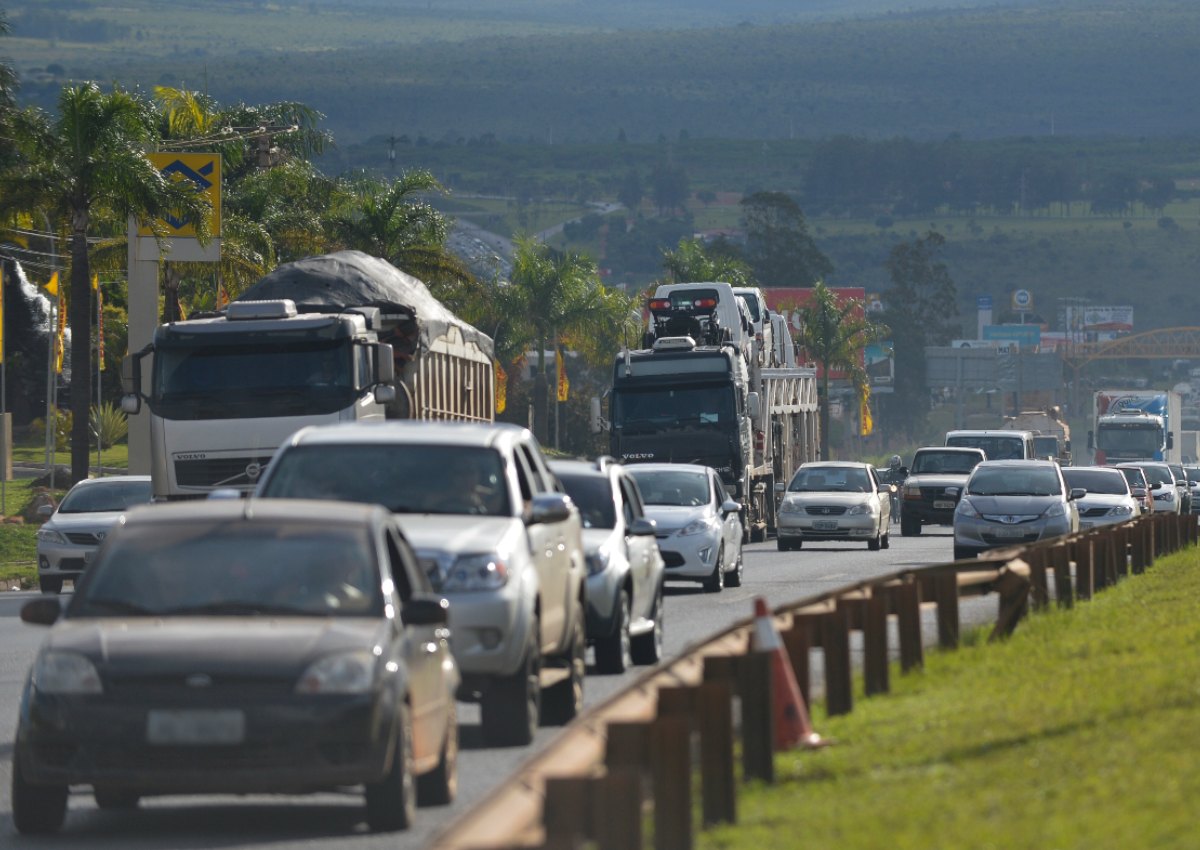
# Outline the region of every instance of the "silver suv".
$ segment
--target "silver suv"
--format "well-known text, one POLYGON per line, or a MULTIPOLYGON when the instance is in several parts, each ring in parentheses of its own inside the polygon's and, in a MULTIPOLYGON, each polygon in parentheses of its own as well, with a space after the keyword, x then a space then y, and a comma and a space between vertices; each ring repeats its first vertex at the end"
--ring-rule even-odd
POLYGON ((531 741, 538 721, 564 724, 580 710, 585 669, 585 561, 579 513, 548 466, 532 433, 518 426, 398 421, 303 428, 282 444, 255 491, 259 497, 322 498, 382 504, 399 515, 399 522, 438 591, 449 599, 453 651, 463 677, 459 698, 481 701, 483 734, 489 744, 518 745, 531 741))

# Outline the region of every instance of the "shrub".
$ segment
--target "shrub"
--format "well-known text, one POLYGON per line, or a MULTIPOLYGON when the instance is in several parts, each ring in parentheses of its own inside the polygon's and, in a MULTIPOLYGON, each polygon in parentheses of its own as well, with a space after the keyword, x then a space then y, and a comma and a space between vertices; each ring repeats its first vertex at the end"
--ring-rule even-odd
MULTIPOLYGON (((64 450, 69 449, 73 418, 70 411, 56 408, 54 414, 55 450, 64 450)), ((31 438, 44 438, 46 427, 46 419, 41 417, 31 421, 27 427, 28 432, 31 438)))
POLYGON ((102 446, 111 446, 125 438, 128 433, 128 420, 126 414, 111 403, 106 402, 99 405, 93 405, 90 410, 89 423, 93 433, 98 435, 102 446))

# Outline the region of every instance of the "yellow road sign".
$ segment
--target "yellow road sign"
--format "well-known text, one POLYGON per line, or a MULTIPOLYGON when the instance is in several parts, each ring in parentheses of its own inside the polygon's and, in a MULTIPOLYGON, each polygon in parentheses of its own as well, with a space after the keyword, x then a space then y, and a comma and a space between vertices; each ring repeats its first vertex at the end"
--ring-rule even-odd
MULTIPOLYGON (((152 164, 167 178, 176 181, 191 181, 195 186, 197 191, 205 194, 211 204, 210 219, 210 232, 213 237, 221 236, 221 156, 215 153, 179 153, 160 152, 147 155, 152 164)), ((171 237, 195 237, 196 233, 193 223, 173 216, 158 220, 171 237)), ((146 236, 154 235, 152 229, 144 224, 139 230, 139 235, 146 236)))

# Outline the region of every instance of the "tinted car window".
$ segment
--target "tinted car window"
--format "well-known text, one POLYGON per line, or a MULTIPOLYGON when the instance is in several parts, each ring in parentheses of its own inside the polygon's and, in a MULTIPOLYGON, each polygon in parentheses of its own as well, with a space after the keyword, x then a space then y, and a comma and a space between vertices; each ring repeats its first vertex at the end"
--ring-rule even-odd
POLYGON ((1174 479, 1170 470, 1166 465, 1143 465, 1141 468, 1151 485, 1155 485, 1164 483, 1169 484, 1173 484, 1174 479))
POLYGON ((931 474, 935 473, 950 474, 969 474, 979 462, 981 458, 977 455, 960 452, 941 452, 932 451, 916 453, 910 473, 914 474, 931 474))
POLYGON ((630 474, 637 482, 645 504, 675 506, 697 506, 707 504, 710 500, 709 487, 706 475, 702 472, 643 470, 631 469, 630 474))
POLYGON ((1068 468, 1063 470, 1063 476, 1069 488, 1084 488, 1090 493, 1124 495, 1128 493, 1128 484, 1124 476, 1118 474, 1114 471, 1075 469, 1068 468))
POLYGON ((1055 470, 1043 467, 1022 468, 1004 467, 978 467, 974 472, 968 486, 969 493, 982 496, 993 495, 1026 495, 1045 496, 1062 494, 1059 477, 1055 470))
POLYGON ((560 474, 559 477, 568 494, 579 509, 584 528, 615 528, 616 516, 612 489, 608 476, 598 475, 584 475, 560 474))
POLYGON ((799 469, 788 486, 788 492, 870 492, 872 488, 865 470, 857 467, 818 467, 799 469))
POLYGON ((259 611, 312 616, 378 616, 382 611, 381 583, 371 541, 365 529, 346 526, 313 527, 312 523, 181 523, 122 528, 87 572, 68 609, 71 616, 103 617, 107 616, 195 614, 244 614, 259 611))
POLYGON ((291 448, 280 456, 262 495, 272 497, 339 500, 382 505, 397 513, 479 514, 497 516, 512 515, 501 456, 494 449, 440 445, 394 444, 362 445, 302 445, 291 448))
POLYGON ((91 484, 74 488, 65 497, 59 508, 59 513, 77 513, 123 511, 140 504, 148 503, 152 496, 150 481, 135 481, 133 482, 115 482, 100 484, 91 484))

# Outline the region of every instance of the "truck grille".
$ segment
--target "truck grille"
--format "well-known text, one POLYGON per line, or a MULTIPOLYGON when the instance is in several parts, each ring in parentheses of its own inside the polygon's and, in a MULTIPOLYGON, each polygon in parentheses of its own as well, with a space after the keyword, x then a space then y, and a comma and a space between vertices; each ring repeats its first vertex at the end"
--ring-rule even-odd
POLYGON ((220 458, 198 460, 176 461, 174 465, 177 485, 184 487, 251 487, 256 484, 260 474, 270 460, 270 455, 265 456, 220 458))

